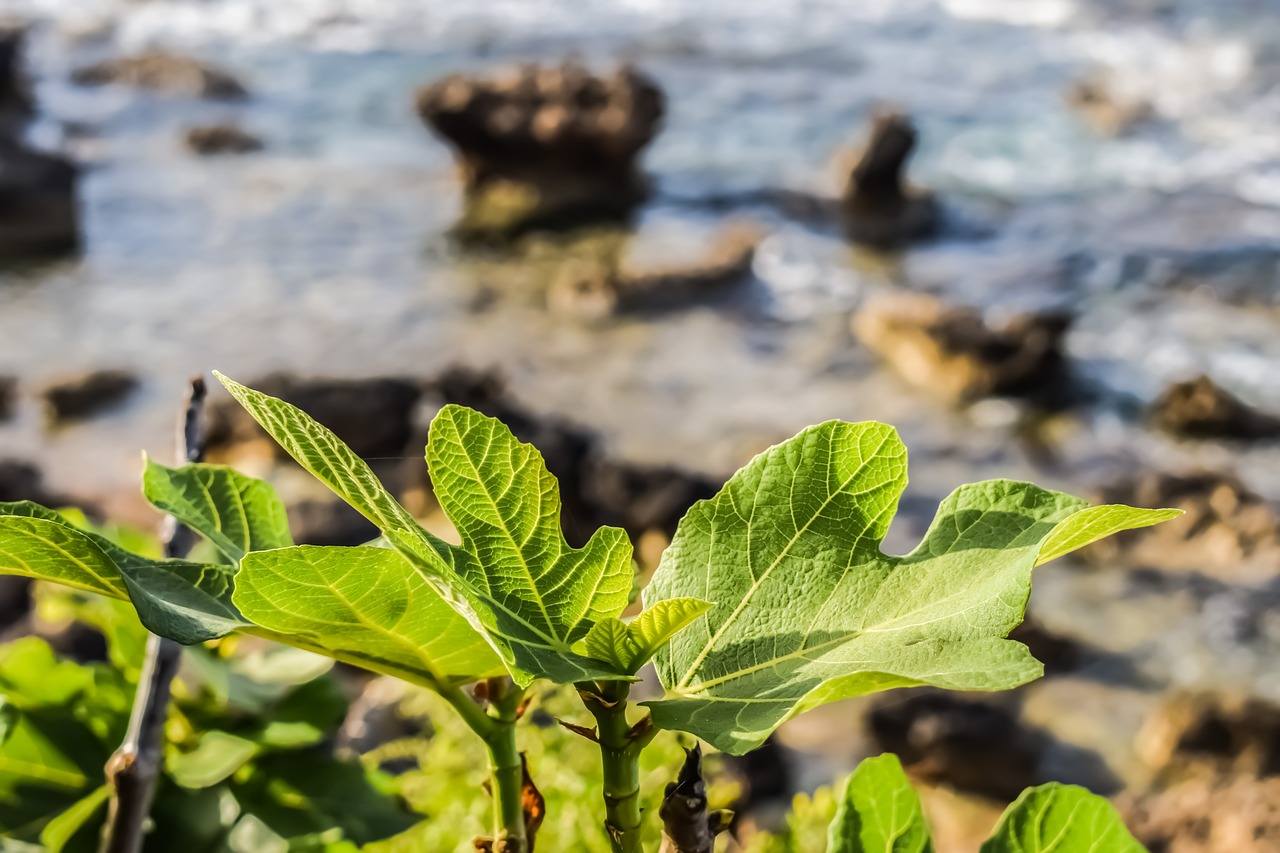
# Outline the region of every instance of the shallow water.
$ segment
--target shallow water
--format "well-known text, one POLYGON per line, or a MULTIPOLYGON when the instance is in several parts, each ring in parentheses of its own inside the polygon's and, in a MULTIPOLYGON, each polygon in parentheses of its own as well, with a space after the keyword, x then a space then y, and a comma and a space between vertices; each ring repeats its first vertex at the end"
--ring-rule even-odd
MULTIPOLYGON (((897 424, 912 451, 912 487, 890 544, 905 550, 943 494, 967 479, 1009 475, 1085 492, 1126 466, 1204 464, 1238 470, 1252 488, 1280 499, 1280 449, 1180 444, 1145 433, 1133 414, 1167 382, 1205 370, 1251 402, 1280 408, 1280 320, 1276 307, 1280 261, 1280 8, 1260 2, 1108 4, 1051 0, 879 0, 861 3, 521 2, 426 3, 319 0, 133 3, 122 0, 9 0, 0 8, 38 20, 32 47, 42 114, 35 139, 70 149, 88 165, 82 190, 86 243, 80 259, 0 274, 0 372, 19 375, 25 394, 17 420, 0 428, 5 455, 40 460, 53 486, 144 518, 134 493, 140 448, 163 458, 184 377, 213 367, 248 381, 277 368, 330 376, 428 375, 453 362, 498 367, 532 409, 567 414, 604 434, 616 453, 638 460, 678 462, 724 476, 761 448, 823 418, 878 419, 897 424), (568 53, 599 63, 626 57, 653 75, 669 94, 667 126, 646 157, 659 194, 640 217, 632 253, 654 261, 693 251, 730 214, 758 219, 770 230, 754 264, 758 281, 729 302, 590 325, 548 313, 543 289, 559 255, 546 248, 516 257, 462 257, 443 236, 459 209, 449 154, 412 115, 413 89, 444 73, 568 53), (1051 459, 1022 443, 1018 408, 995 400, 958 413, 903 385, 851 340, 847 315, 869 291, 907 284, 1000 311, 1054 304, 1080 312, 1068 344, 1080 371, 1099 391, 1097 405, 1057 425, 1051 459), (760 204, 760 191, 782 188, 832 195, 839 185, 830 158, 856 139, 872 104, 901 103, 918 121, 922 138, 912 177, 946 195, 953 236, 892 260, 848 249, 833 232, 760 204), (253 95, 242 105, 68 85, 67 70, 94 58, 156 45, 193 53, 241 73, 253 95), (33 392, 47 378, 96 366, 133 368, 146 384, 128 406, 87 424, 46 431, 33 392), (1064 104, 1063 88, 1099 66, 1113 71, 1116 89, 1153 100, 1158 117, 1123 140, 1099 138, 1064 104), (265 138, 267 150, 244 158, 198 159, 182 151, 178 131, 189 122, 233 118, 265 138)), ((1243 593, 1133 589, 1121 574, 1048 571, 1033 604, 1053 629, 1107 640, 1161 684, 1239 686, 1280 698, 1273 667, 1280 631, 1267 620, 1248 637, 1225 630, 1243 593)))

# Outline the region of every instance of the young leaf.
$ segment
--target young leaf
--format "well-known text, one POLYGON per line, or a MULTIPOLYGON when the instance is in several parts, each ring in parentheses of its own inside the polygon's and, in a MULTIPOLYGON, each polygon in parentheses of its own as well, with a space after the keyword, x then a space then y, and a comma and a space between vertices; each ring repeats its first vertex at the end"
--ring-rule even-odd
POLYGON ((438 498, 463 537, 463 547, 455 547, 424 531, 377 479, 370 467, 328 430, 295 407, 215 374, 254 418, 299 463, 380 528, 386 538, 438 595, 484 634, 518 682, 526 685, 535 675, 562 682, 619 675, 611 668, 572 652, 571 646, 598 620, 621 613, 631 584, 630 548, 623 532, 607 529, 598 532, 583 550, 569 548, 559 531, 559 493, 537 450, 519 443, 501 423, 457 407, 447 407, 435 420, 428 454, 438 498))
POLYGON ((934 849, 918 795, 909 782, 896 755, 889 753, 862 761, 849 779, 835 817, 829 828, 828 853, 931 853, 934 849))
POLYGON ((596 623, 582 641, 587 655, 598 660, 606 661, 625 673, 634 674, 674 635, 712 607, 710 603, 690 598, 661 600, 626 625, 614 616, 596 623))
POLYGON ((655 658, 668 698, 648 703, 657 726, 690 732, 733 754, 756 748, 783 720, 824 703, 896 687, 922 685, 975 690, 1004 690, 1038 677, 1043 669, 1023 645, 1003 638, 1022 620, 1032 572, 1048 539, 1056 556, 1108 532, 1151 525, 1179 514, 1177 510, 1145 510, 1115 507, 1074 524, 1068 520, 1087 508, 1082 500, 1024 483, 996 480, 961 487, 944 501, 923 542, 904 558, 884 555, 879 548, 906 482, 906 451, 894 430, 884 424, 829 422, 809 429, 762 454, 737 473, 714 499, 696 504, 683 519, 644 596, 645 605, 690 594, 719 602, 690 630, 680 633, 655 658))
POLYGON ((232 579, 230 568, 177 560, 154 560, 132 554, 103 537, 74 527, 65 517, 30 502, 0 503, 0 574, 15 574, 53 582, 115 598, 131 600, 143 624, 151 631, 184 644, 194 644, 224 635, 246 624, 230 602, 232 579))
POLYGON ((221 465, 189 464, 177 469, 169 468, 147 459, 143 479, 144 496, 157 508, 174 517, 211 542, 231 564, 238 563, 246 552, 288 547, 293 544, 289 529, 284 505, 272 486, 264 481, 249 477, 221 465))
POLYGON ((472 680, 506 672, 501 661, 480 633, 442 599, 397 551, 367 546, 353 548, 302 546, 247 554, 242 561, 233 600, 247 619, 295 644, 303 640, 307 647, 418 683, 445 685, 454 680, 472 680))
POLYGON ((225 731, 211 730, 200 733, 194 748, 187 752, 171 751, 166 758, 166 771, 177 784, 187 788, 197 789, 210 787, 228 778, 255 757, 261 750, 259 744, 225 731))
POLYGON ((62 812, 47 823, 39 835, 41 843, 49 853, 61 853, 68 844, 105 806, 109 798, 110 787, 103 784, 62 812))
POLYGON ((1097 850, 1112 853, 1146 853, 1145 849, 1129 832, 1115 808, 1106 800, 1079 786, 1051 783, 1026 790, 1006 810, 993 836, 981 845, 980 853, 1092 853, 1097 850))

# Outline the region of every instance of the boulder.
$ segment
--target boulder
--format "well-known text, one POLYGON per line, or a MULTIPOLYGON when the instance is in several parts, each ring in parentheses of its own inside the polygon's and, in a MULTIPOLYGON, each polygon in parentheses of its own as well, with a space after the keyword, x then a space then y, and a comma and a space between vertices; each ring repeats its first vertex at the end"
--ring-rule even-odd
POLYGON ((16 408, 17 396, 17 379, 10 376, 0 376, 0 422, 12 417, 16 408))
POLYGON ((184 143, 189 150, 198 155, 207 156, 251 153, 262 149, 263 143, 258 137, 231 123, 192 126, 184 132, 184 143))
POLYGON ((71 162, 58 155, 34 150, 17 141, 0 136, 0 259, 22 259, 72 251, 78 246, 80 237, 76 186, 79 171, 71 162))
POLYGON ((854 316, 851 326, 857 338, 909 381, 953 403, 967 403, 986 396, 1026 396, 1044 400, 1058 399, 1064 393, 1066 374, 1063 343, 1071 318, 1060 312, 1018 314, 999 325, 990 324, 978 310, 947 305, 925 294, 894 294, 869 300, 854 316))
POLYGON ((746 224, 736 224, 723 229, 712 242, 704 258, 692 264, 646 267, 624 262, 613 270, 601 262, 582 261, 567 263, 551 286, 549 304, 553 311, 593 319, 629 311, 674 308, 702 301, 750 279, 756 247, 762 236, 759 228, 746 224))
POLYGON ((1213 470, 1178 474, 1149 471, 1119 479, 1100 490, 1098 497, 1100 503, 1124 503, 1137 506, 1182 508, 1184 515, 1153 527, 1122 533, 1089 546, 1083 553, 1094 564, 1122 563, 1168 571, 1203 572, 1225 580, 1251 582, 1273 578, 1280 563, 1280 518, 1277 509, 1231 475, 1213 470))
POLYGON ((1070 84, 1065 94, 1066 103, 1096 132, 1106 137, 1117 137, 1126 135, 1152 119, 1155 113, 1152 104, 1144 99, 1120 94, 1111 81, 1101 75, 1092 75, 1070 84))
POLYGON ((1185 694, 1167 698, 1145 721, 1137 742, 1138 751, 1143 761, 1153 770, 1165 776, 1184 775, 1203 769, 1216 773, 1241 774, 1258 778, 1280 775, 1280 706, 1256 698, 1208 694, 1185 694))
POLYGON ((1116 802, 1126 823, 1137 839, 1153 853, 1273 853, 1280 848, 1280 777, 1260 780, 1244 776, 1210 776, 1189 779, 1170 789, 1141 796, 1125 795, 1116 802))
POLYGON ((82 85, 116 84, 170 93, 216 99, 238 99, 248 95, 245 86, 230 73, 192 58, 155 50, 132 56, 115 58, 76 69, 72 73, 72 81, 82 85))
POLYGON ((26 35, 25 28, 12 26, 0 26, 0 132, 7 136, 15 136, 27 122, 34 110, 29 83, 22 68, 23 49, 26 35))
POLYGON ((896 753, 909 773, 927 782, 946 784, 957 789, 1011 802, 1026 787, 1040 783, 1038 764, 1048 742, 1042 734, 1024 725, 1013 712, 994 704, 972 700, 946 691, 925 690, 904 694, 895 691, 874 704, 868 716, 869 730, 881 750, 896 753))
POLYGON ((79 376, 53 382, 44 388, 41 394, 51 422, 57 422, 85 419, 120 405, 140 384, 135 375, 124 370, 106 369, 89 372, 79 376))
POLYGON ((931 193, 906 185, 904 173, 906 164, 916 143, 917 133, 909 117, 893 111, 883 111, 873 117, 868 139, 849 174, 843 191, 841 208, 845 233, 851 241, 883 249, 892 249, 931 236, 938 228, 940 216, 937 203, 931 193))
MULTIPOLYGON (((356 380, 303 378, 287 374, 274 374, 248 384, 263 393, 280 398, 296 406, 333 431, 361 457, 398 457, 403 454, 413 431, 413 413, 422 392, 415 382, 397 378, 376 378, 356 380)), ((207 442, 211 456, 225 459, 236 455, 236 445, 257 443, 265 439, 265 433, 235 400, 223 398, 208 408, 207 442)), ((287 453, 271 442, 272 452, 280 459, 287 458, 287 453)))
POLYGON ((639 168, 639 154, 658 132, 664 110, 664 96, 654 82, 626 65, 609 76, 596 76, 572 60, 557 67, 530 65, 492 78, 454 74, 419 91, 416 108, 425 124, 454 149, 464 185, 465 209, 456 231, 463 237, 510 236, 532 229, 570 226, 591 221, 624 219, 647 197, 648 185, 639 168))
POLYGON ((1164 390, 1150 407, 1149 417, 1156 426, 1177 435, 1194 438, 1264 439, 1280 437, 1280 417, 1255 409, 1218 385, 1209 376, 1201 375, 1190 380, 1173 384, 1164 390))

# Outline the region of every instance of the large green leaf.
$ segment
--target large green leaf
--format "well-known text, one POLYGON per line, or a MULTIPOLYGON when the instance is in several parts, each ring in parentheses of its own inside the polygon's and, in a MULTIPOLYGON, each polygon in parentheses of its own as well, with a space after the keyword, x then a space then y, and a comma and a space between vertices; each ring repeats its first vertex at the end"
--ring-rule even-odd
POLYGON ((188 645, 219 637, 245 625, 230 600, 233 573, 226 567, 176 560, 155 560, 135 555, 94 533, 79 529, 59 514, 31 502, 0 503, 0 574, 16 574, 131 601, 144 625, 153 632, 188 645))
POLYGON ((1104 853, 1145 853, 1145 849, 1129 832, 1115 808, 1105 799, 1077 786, 1050 783, 1025 790, 1005 812, 993 836, 982 845, 980 853, 1104 853))
POLYGON ((644 596, 646 607, 669 598, 696 597, 718 604, 672 640, 654 659, 668 697, 649 703, 658 726, 692 732, 728 752, 741 753, 758 746, 783 720, 824 703, 895 687, 921 685, 974 690, 1004 690, 1038 677, 1043 669, 1022 644, 1004 639, 1023 618, 1032 572, 1048 539, 1056 556, 1116 530, 1146 526, 1175 516, 1178 510, 1142 510, 1119 507, 1072 522, 1088 506, 1082 500, 1025 483, 995 480, 960 487, 943 502, 923 542, 904 558, 884 555, 879 548, 906 484, 906 451, 894 430, 884 424, 829 421, 762 453, 732 478, 715 498, 695 505, 683 519, 644 596))
POLYGON ((307 647, 404 676, 415 682, 446 684, 455 680, 471 680, 504 672, 503 663, 483 637, 435 592, 397 551, 367 546, 354 548, 301 546, 247 554, 242 563, 233 600, 247 619, 293 642, 306 641, 307 647))
POLYGON ((631 585, 630 546, 621 530, 603 529, 582 549, 570 549, 560 532, 558 490, 536 449, 519 443, 502 423, 456 406, 446 407, 433 424, 428 455, 437 496, 464 539, 458 548, 424 531, 378 480, 369 467, 330 431, 290 404, 247 388, 215 373, 235 398, 294 459, 375 524, 427 585, 482 634, 522 685, 537 675, 561 682, 620 675, 610 665, 577 654, 571 647, 598 620, 622 613, 631 585))
POLYGON ((932 853, 934 847, 925 821, 919 796, 909 783, 897 756, 890 753, 862 761, 849 779, 835 817, 829 828, 828 853, 932 853))
POLYGON ((169 468, 147 459, 143 479, 144 496, 157 508, 173 516, 204 537, 231 563, 238 563, 247 552, 287 547, 293 544, 283 503, 271 485, 264 481, 247 476, 221 465, 189 464, 177 469, 169 468))

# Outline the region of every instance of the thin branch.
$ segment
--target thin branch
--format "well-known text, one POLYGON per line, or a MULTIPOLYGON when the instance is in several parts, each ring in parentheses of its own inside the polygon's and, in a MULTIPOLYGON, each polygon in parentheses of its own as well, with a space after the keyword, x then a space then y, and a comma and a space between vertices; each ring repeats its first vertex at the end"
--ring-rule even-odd
MULTIPOLYGON (((148 818, 158 779, 163 766, 164 731, 172 682, 180 666, 182 646, 170 640, 152 634, 148 639, 146 654, 127 732, 123 743, 107 762, 106 775, 111 794, 101 847, 102 853, 139 853, 148 828, 148 818)), ((178 436, 178 455, 184 462, 200 462, 205 455, 201 425, 206 389, 203 378, 193 377, 178 436)), ((184 558, 196 540, 194 534, 171 516, 167 516, 164 529, 166 558, 184 558)))

